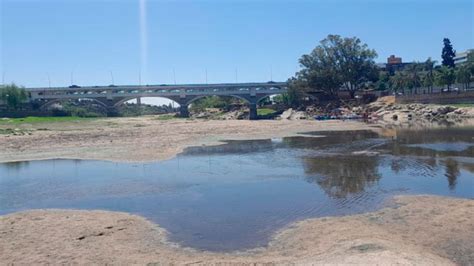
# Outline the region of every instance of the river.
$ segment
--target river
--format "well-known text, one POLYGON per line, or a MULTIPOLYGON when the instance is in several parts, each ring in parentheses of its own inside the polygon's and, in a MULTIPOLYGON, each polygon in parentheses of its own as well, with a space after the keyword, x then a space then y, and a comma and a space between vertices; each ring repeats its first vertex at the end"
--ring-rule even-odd
POLYGON ((31 161, 0 164, 0 214, 39 208, 96 209, 128 212, 144 216, 167 230, 171 241, 200 250, 221 251, 245 250, 266 245, 276 231, 298 220, 315 217, 345 215, 371 211, 384 206, 392 196, 402 194, 431 194, 474 199, 474 127, 451 127, 426 129, 385 129, 377 133, 369 131, 309 132, 297 137, 241 141, 229 141, 219 146, 190 147, 173 159, 151 163, 123 163, 83 160, 55 160, 31 161))

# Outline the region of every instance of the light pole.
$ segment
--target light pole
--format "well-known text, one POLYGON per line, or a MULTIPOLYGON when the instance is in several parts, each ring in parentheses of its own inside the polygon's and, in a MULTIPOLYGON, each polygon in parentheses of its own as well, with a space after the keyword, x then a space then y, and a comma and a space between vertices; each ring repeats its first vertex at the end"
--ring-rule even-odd
POLYGON ((176 81, 176 75, 174 67, 173 69, 173 74, 174 84, 176 85, 177 84, 176 81))
POLYGON ((115 83, 114 82, 114 78, 113 73, 114 72, 110 71, 111 79, 112 83, 110 84, 114 85, 115 83))
POLYGON ((50 89, 51 87, 51 81, 50 76, 48 71, 47 75, 48 79, 48 85, 50 89))

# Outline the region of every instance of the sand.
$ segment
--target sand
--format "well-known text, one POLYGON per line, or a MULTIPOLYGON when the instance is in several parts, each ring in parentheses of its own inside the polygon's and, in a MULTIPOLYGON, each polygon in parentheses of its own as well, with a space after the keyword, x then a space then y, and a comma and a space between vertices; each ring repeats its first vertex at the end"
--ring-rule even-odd
POLYGON ((218 253, 204 252, 176 246, 167 242, 167 231, 141 217, 119 212, 63 210, 35 210, 12 214, 0 217, 0 262, 8 264, 71 264, 154 264, 212 264, 216 265, 241 264, 365 264, 438 265, 468 265, 474 263, 474 200, 458 199, 429 196, 398 196, 390 206, 376 212, 344 217, 330 217, 306 220, 293 224, 275 235, 268 247, 237 253, 218 253))
MULTIPOLYGON (((87 121, 32 124, 25 124, 14 126, 23 129, 28 129, 32 134, 17 136, 0 134, 0 162, 61 158, 66 159, 92 159, 118 161, 141 162, 161 160, 171 158, 182 151, 185 147, 200 145, 214 145, 219 144, 221 140, 234 139, 253 139, 292 136, 301 132, 328 130, 357 130, 371 128, 367 124, 348 121, 326 121, 322 122, 312 121, 283 121, 262 120, 258 121, 238 120, 221 121, 217 120, 192 120, 178 119, 162 121, 153 116, 144 117, 99 119, 87 121)), ((0 123, 0 128, 11 128, 13 127, 0 123)))

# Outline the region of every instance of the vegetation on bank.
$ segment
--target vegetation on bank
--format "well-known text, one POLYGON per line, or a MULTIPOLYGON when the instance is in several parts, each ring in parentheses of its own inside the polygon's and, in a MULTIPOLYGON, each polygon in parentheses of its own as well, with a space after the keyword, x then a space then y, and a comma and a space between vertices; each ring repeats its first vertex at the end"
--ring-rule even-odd
POLYGON ((6 125, 25 124, 44 123, 65 122, 73 122, 75 121, 90 120, 94 118, 88 118, 73 116, 53 116, 51 117, 36 117, 14 118, 6 118, 0 119, 0 125, 6 125))
POLYGON ((451 106, 459 108, 474 108, 474 103, 461 103, 457 104, 448 104, 451 106))
POLYGON ((257 115, 260 116, 266 116, 274 114, 276 111, 276 110, 269 108, 258 108, 257 111, 257 115))
POLYGON ((244 101, 240 99, 234 97, 222 96, 209 96, 207 97, 203 97, 196 100, 191 103, 190 107, 190 111, 196 113, 200 112, 204 112, 207 108, 216 108, 221 109, 225 111, 229 111, 233 106, 240 106, 245 105, 244 101))
POLYGON ((16 110, 28 99, 28 95, 24 88, 18 86, 14 84, 4 86, 0 87, 0 101, 4 103, 7 108, 8 109, 12 110, 16 110))
POLYGON ((155 117, 155 120, 160 120, 164 121, 165 120, 177 119, 180 117, 178 117, 174 114, 161 114, 163 115, 159 115, 155 117))

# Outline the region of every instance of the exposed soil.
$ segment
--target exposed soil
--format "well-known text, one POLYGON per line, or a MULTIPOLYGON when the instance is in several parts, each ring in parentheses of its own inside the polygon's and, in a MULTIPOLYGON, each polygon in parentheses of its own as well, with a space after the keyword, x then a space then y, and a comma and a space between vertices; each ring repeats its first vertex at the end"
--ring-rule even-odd
POLYGON ((99 211, 49 210, 36 210, 13 214, 0 217, 0 262, 8 264, 69 264, 73 263, 86 264, 168 264, 172 263, 181 264, 287 264, 291 263, 302 264, 388 264, 417 265, 450 265, 454 264, 467 265, 474 263, 474 201, 467 199, 457 199, 429 196, 399 196, 388 207, 376 212, 352 216, 312 219, 296 223, 278 233, 268 247, 239 253, 215 253, 198 251, 179 247, 167 242, 165 230, 141 217, 123 213, 99 211))
MULTIPOLYGON (((29 134, 0 134, 0 162, 60 158, 67 159, 91 159, 121 161, 151 161, 171 158, 188 146, 219 144, 221 140, 232 139, 249 139, 291 136, 300 132, 330 130, 346 130, 369 129, 368 125, 359 122, 327 121, 323 122, 313 121, 280 121, 262 120, 258 121, 238 120, 219 121, 215 120, 193 120, 177 119, 162 121, 153 116, 144 116, 146 117, 101 119, 85 121, 14 125, 20 131, 28 130, 29 134)), ((14 126, 0 124, 0 129, 11 128, 14 126)))

